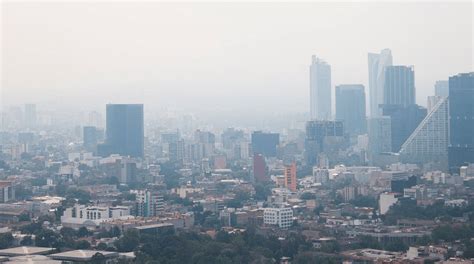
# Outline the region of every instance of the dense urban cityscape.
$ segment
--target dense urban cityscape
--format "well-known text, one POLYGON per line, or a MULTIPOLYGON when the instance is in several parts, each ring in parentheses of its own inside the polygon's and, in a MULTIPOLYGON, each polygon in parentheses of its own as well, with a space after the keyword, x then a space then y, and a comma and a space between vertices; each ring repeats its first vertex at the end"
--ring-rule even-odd
POLYGON ((308 55, 307 81, 309 110, 292 116, 288 126, 244 126, 237 122, 233 125, 213 125, 191 113, 148 117, 147 104, 123 102, 101 105, 102 110, 81 111, 68 118, 43 109, 40 104, 26 102, 2 108, 1 115, 0 150, 0 263, 295 263, 424 263, 461 264, 474 263, 474 72, 459 72, 433 82, 433 93, 423 102, 417 101, 415 83, 416 65, 396 65, 397 50, 385 49, 367 53, 368 76, 359 76, 367 80, 368 86, 360 83, 333 83, 331 61, 324 61, 324 54, 308 55))

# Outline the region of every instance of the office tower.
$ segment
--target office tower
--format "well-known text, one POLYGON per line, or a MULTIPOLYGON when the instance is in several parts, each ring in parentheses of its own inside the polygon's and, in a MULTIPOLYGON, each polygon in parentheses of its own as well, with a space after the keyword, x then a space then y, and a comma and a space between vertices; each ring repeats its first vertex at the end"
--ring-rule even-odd
POLYGON ((390 49, 385 49, 378 53, 369 53, 368 56, 369 89, 370 113, 370 117, 377 117, 381 115, 381 111, 379 107, 383 103, 384 97, 385 73, 385 67, 392 65, 392 55, 390 49))
POLYGON ((244 133, 242 130, 238 130, 233 128, 227 128, 222 134, 221 136, 222 142, 224 149, 232 149, 236 144, 240 144, 244 139, 244 133))
POLYGON ((440 81, 436 81, 435 86, 435 95, 437 96, 448 97, 449 95, 449 81, 447 80, 438 80, 440 81))
POLYGON ((329 64, 313 55, 312 58, 312 63, 310 66, 310 116, 312 120, 331 120, 331 68, 329 64))
POLYGON ((266 157, 276 157, 277 153, 277 148, 279 144, 279 134, 277 133, 267 133, 260 131, 254 131, 251 136, 252 152, 254 153, 258 153, 262 154, 266 157))
POLYGON ((253 159, 253 178, 256 183, 259 183, 266 182, 270 179, 267 178, 267 169, 266 165, 265 158, 262 154, 256 153, 258 154, 254 154, 253 159))
POLYGON ((155 217, 159 215, 164 212, 164 208, 165 204, 163 195, 156 191, 146 190, 139 190, 135 191, 130 191, 136 195, 135 210, 135 215, 145 217, 155 217))
POLYGON ((377 164, 381 153, 391 152, 391 122, 390 117, 384 116, 379 117, 373 117, 369 118, 367 123, 368 127, 368 136, 369 140, 368 145, 368 157, 371 164, 377 164))
POLYGON ((406 106, 415 104, 415 97, 414 74, 414 70, 413 66, 386 66, 385 69, 384 100, 383 103, 385 105, 401 105, 406 106))
POLYGON ((31 129, 36 127, 37 117, 36 109, 36 105, 34 104, 25 104, 25 113, 24 117, 25 127, 31 129))
POLYGON ((123 158, 121 159, 117 159, 116 161, 116 165, 118 169, 118 178, 120 183, 123 184, 135 183, 138 180, 136 179, 137 173, 137 163, 134 161, 128 158, 123 158))
POLYGON ((84 126, 83 129, 83 146, 87 151, 94 152, 96 151, 97 143, 98 143, 97 132, 96 127, 92 126, 84 126))
POLYGON ((360 135, 365 133, 366 129, 366 110, 365 97, 364 86, 360 84, 351 84, 347 85, 340 85, 336 86, 336 120, 343 121, 345 132, 354 135, 360 135))
POLYGON ((450 126, 449 139, 448 156, 449 168, 452 173, 459 173, 459 167, 468 163, 474 163, 474 72, 462 73, 449 78, 449 104, 450 126))
POLYGON ((343 124, 341 121, 320 121, 315 120, 306 122, 305 154, 305 161, 307 166, 312 166, 318 163, 318 156, 321 154, 329 155, 333 146, 329 146, 343 138, 344 133, 343 124))
POLYGON ((297 188, 296 168, 296 164, 294 162, 290 165, 285 167, 284 171, 285 185, 286 188, 293 192, 296 192, 297 188))
POLYGON ((169 160, 172 161, 179 161, 183 160, 184 156, 185 148, 184 142, 180 137, 180 135, 178 131, 177 132, 167 133, 162 133, 161 136, 161 141, 163 148, 163 152, 167 154, 169 160))
POLYGON ((215 136, 213 133, 206 131, 202 131, 198 129, 198 130, 195 131, 194 135, 194 139, 195 143, 201 145, 203 152, 203 157, 210 157, 214 154, 215 150, 215 136))
POLYGON ((108 156, 111 154, 118 154, 124 156, 138 157, 143 158, 144 154, 144 127, 143 104, 107 104, 106 109, 106 140, 104 144, 99 145, 99 155, 104 156, 108 156))
POLYGON ((383 105, 383 116, 390 116, 391 126, 391 152, 399 152, 402 145, 414 131, 420 123, 426 116, 427 112, 426 108, 421 107, 415 104, 406 106, 400 105, 383 105))
POLYGON ((441 99, 434 105, 432 110, 423 120, 405 142, 400 149, 400 154, 402 162, 420 163, 418 164, 434 163, 438 164, 438 169, 447 169, 447 157, 449 124, 448 107, 448 101, 447 97, 440 97, 441 99))

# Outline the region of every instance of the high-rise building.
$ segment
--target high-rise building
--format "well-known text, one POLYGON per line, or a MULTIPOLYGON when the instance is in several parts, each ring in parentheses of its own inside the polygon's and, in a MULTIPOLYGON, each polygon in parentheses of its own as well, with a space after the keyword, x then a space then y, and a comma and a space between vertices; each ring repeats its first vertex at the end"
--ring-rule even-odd
POLYGON ((179 161, 183 160, 184 156, 185 150, 184 140, 181 139, 180 134, 177 130, 176 132, 166 133, 162 133, 161 136, 161 141, 163 148, 163 152, 168 155, 167 156, 170 161, 179 161))
POLYGON ((145 190, 138 190, 136 191, 131 191, 136 195, 135 212, 136 216, 149 217, 159 216, 164 210, 164 196, 157 191, 145 190))
POLYGON ((106 139, 104 144, 99 145, 99 155, 104 156, 108 156, 111 154, 118 154, 124 156, 138 157, 142 158, 144 155, 144 127, 143 104, 108 104, 106 107, 106 139))
POLYGON ((244 133, 242 130, 238 130, 233 128, 228 128, 222 133, 221 137, 223 146, 226 149, 232 149, 236 144, 240 144, 240 142, 244 141, 244 133))
POLYGON ((380 154, 391 151, 391 122, 390 117, 384 116, 379 117, 372 117, 368 119, 368 136, 369 140, 368 145, 368 157, 371 164, 376 164, 380 154))
POLYGON ((96 151, 96 149, 98 142, 97 131, 96 127, 92 126, 84 126, 83 129, 83 146, 87 151, 94 152, 96 151))
POLYGON ((435 86, 435 95, 438 96, 448 97, 449 95, 449 81, 447 80, 438 80, 440 81, 436 81, 435 86))
POLYGON ((452 173, 459 173, 459 167, 467 163, 474 163, 474 72, 462 73, 449 78, 449 104, 450 126, 449 139, 448 156, 449 168, 452 173))
POLYGON ((305 161, 307 166, 314 166, 318 161, 318 155, 323 154, 327 154, 331 150, 324 148, 328 146, 328 142, 330 138, 334 139, 339 138, 343 138, 344 132, 343 123, 340 121, 320 121, 314 120, 306 123, 305 153, 305 161))
POLYGON ((427 99, 427 113, 430 113, 438 103, 438 102, 442 100, 447 97, 441 96, 428 96, 427 99))
POLYGON ((379 106, 384 103, 384 94, 385 74, 385 67, 392 65, 392 55, 390 49, 385 49, 378 53, 369 53, 368 56, 369 87, 370 109, 370 117, 376 117, 381 115, 381 111, 379 106))
POLYGON ((37 119, 36 105, 34 104, 25 104, 25 113, 24 117, 25 127, 31 129, 36 127, 37 119))
POLYGON ((312 63, 310 66, 310 116, 312 120, 331 120, 331 67, 329 64, 313 55, 312 58, 312 63))
POLYGON ((447 169, 447 160, 448 136, 449 128, 448 105, 448 101, 447 97, 440 97, 441 99, 434 105, 432 109, 405 142, 400 149, 400 154, 402 162, 421 163, 419 164, 431 163, 435 163, 439 165, 438 169, 447 169))
POLYGON ((265 157, 261 154, 256 153, 258 154, 254 154, 253 159, 253 173, 254 181, 257 183, 267 182, 268 181, 267 172, 267 168, 265 160, 265 157))
POLYGON ((296 164, 294 163, 290 164, 292 165, 286 166, 285 167, 284 171, 285 183, 285 187, 291 191, 296 193, 297 187, 296 168, 296 164))
POLYGON ((406 106, 393 104, 391 105, 383 105, 383 112, 384 116, 389 116, 391 123, 391 152, 399 152, 402 145, 408 138, 418 126, 422 120, 426 117, 427 113, 427 109, 414 104, 406 106))
POLYGON ((384 98, 383 105, 399 105, 406 106, 415 104, 415 97, 414 74, 414 70, 413 66, 386 66, 385 69, 384 98))
POLYGON ((252 152, 254 153, 258 153, 262 154, 266 157, 276 157, 277 153, 277 148, 279 144, 279 134, 277 133, 267 133, 260 131, 254 131, 251 136, 252 152))
POLYGON ((203 157, 210 157, 214 154, 215 150, 215 135, 212 133, 208 131, 202 131, 198 129, 198 130, 195 131, 194 135, 194 139, 195 143, 200 145, 202 147, 203 153, 203 157))
POLYGON ((354 135, 360 135, 365 133, 366 129, 366 110, 365 97, 364 86, 360 84, 350 84, 346 85, 340 85, 336 86, 336 120, 343 121, 345 132, 354 135))

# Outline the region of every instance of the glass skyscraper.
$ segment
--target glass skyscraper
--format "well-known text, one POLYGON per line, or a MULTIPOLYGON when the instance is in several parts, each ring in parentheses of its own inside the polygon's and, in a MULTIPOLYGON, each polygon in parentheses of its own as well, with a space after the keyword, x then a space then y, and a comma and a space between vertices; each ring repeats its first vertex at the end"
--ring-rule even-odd
POLYGON ((415 97, 414 74, 414 68, 411 66, 387 66, 385 69, 384 99, 383 104, 386 105, 398 105, 407 106, 415 104, 415 97))
POLYGON ((144 155, 144 125, 143 104, 108 104, 106 107, 106 142, 99 147, 99 154, 102 156, 107 156, 111 154, 118 154, 124 156, 137 157, 142 158, 144 155))
POLYGON ((384 101, 385 68, 392 65, 392 55, 390 49, 385 49, 378 53, 369 53, 368 56, 369 87, 370 116, 373 117, 381 116, 381 112, 380 105, 382 105, 384 101))
POLYGON ((342 121, 344 124, 344 128, 345 132, 351 135, 360 135, 365 133, 366 129, 366 110, 365 97, 364 86, 360 84, 349 84, 345 85, 340 85, 336 86, 336 120, 342 121))
POLYGON ((331 118, 331 67, 329 64, 313 55, 312 58, 312 63, 310 67, 310 116, 312 120, 330 120, 331 118))
POLYGON ((457 173, 460 166, 466 163, 474 163, 474 72, 462 73, 449 78, 449 104, 450 126, 449 139, 448 156, 449 168, 452 173, 457 173))

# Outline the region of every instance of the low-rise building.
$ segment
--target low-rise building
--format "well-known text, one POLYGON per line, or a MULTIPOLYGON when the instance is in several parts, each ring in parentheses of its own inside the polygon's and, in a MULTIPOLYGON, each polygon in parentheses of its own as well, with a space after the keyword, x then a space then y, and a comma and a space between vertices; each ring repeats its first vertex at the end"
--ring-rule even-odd
POLYGON ((81 227, 95 228, 99 226, 100 223, 116 219, 127 218, 131 217, 129 208, 122 206, 111 207, 99 206, 95 206, 75 205, 74 207, 68 208, 64 211, 63 216, 61 216, 61 222, 63 226, 77 229, 81 227))

